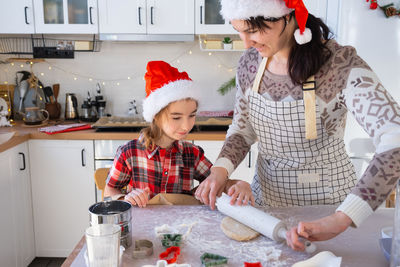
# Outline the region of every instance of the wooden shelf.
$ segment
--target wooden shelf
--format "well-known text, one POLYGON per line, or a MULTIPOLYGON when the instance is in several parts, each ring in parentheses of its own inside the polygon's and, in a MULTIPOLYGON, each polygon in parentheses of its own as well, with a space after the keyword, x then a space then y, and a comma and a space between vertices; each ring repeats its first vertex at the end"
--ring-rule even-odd
MULTIPOLYGON (((200 49, 201 51, 210 52, 242 52, 246 50, 244 49, 226 49, 222 48, 222 43, 223 37, 228 36, 226 35, 222 36, 216 35, 211 35, 213 36, 207 35, 209 36, 204 36, 200 35, 199 38, 199 43, 200 49), (219 49, 206 48, 206 42, 208 41, 212 41, 221 42, 221 48, 219 49)), ((231 37, 233 41, 241 41, 241 40, 234 37, 231 37)))

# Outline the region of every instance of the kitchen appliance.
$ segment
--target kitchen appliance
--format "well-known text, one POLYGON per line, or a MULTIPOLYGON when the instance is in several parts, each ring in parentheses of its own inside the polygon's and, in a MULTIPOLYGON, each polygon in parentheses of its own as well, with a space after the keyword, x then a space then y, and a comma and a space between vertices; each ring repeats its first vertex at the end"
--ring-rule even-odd
POLYGON ((13 105, 14 119, 22 119, 26 107, 37 107, 41 109, 45 108, 45 96, 42 88, 44 88, 43 84, 35 77, 33 73, 25 71, 18 71, 16 74, 16 86, 14 90, 13 105))
POLYGON ((26 125, 39 125, 45 122, 49 119, 49 115, 48 111, 44 109, 40 109, 37 107, 26 107, 24 113, 21 112, 22 115, 23 113, 23 120, 26 125))
POLYGON ((65 109, 65 119, 68 120, 75 120, 79 119, 78 110, 78 102, 75 94, 73 93, 68 93, 66 94, 65 109))
POLYGON ((121 245, 127 248, 132 245, 131 227, 131 211, 132 205, 128 202, 116 200, 106 201, 96 203, 89 207, 90 221, 90 225, 107 224, 116 224, 121 226, 121 245))

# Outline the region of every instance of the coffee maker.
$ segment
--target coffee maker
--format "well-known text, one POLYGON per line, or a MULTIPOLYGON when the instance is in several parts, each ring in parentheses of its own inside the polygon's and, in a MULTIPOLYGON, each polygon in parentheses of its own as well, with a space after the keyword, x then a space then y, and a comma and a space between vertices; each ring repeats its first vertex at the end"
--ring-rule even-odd
POLYGON ((65 120, 77 120, 79 119, 78 110, 78 104, 76 96, 74 93, 68 93, 66 94, 65 109, 65 120))

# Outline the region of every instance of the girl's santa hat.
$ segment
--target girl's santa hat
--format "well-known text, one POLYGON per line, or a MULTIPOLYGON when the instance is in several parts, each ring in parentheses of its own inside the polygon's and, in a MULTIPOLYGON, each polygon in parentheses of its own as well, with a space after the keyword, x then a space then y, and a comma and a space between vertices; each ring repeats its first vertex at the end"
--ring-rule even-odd
POLYGON ((194 85, 193 81, 191 80, 186 72, 180 72, 175 68, 163 61, 150 61, 147 65, 147 71, 144 77, 146 82, 146 97, 143 101, 143 117, 148 122, 152 122, 155 115, 170 103, 188 98, 191 98, 198 101, 199 91, 194 85))
POLYGON ((221 15, 227 20, 232 20, 236 19, 241 20, 246 20, 251 18, 249 17, 256 17, 261 16, 267 18, 280 18, 290 13, 295 9, 295 15, 299 28, 295 31, 294 35, 297 43, 301 45, 310 42, 312 35, 310 28, 306 28, 306 24, 308 16, 308 12, 302 0, 221 0, 221 15))

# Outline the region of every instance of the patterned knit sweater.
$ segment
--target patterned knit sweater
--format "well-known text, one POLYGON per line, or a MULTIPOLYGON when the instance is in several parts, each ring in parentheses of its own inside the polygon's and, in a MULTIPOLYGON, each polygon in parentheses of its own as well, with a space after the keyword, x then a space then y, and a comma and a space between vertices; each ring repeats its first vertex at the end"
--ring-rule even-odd
MULTIPOLYGON (((349 46, 339 46, 335 40, 328 40, 327 46, 333 54, 315 76, 317 86, 316 91, 317 101, 321 111, 320 120, 328 135, 334 138, 343 139, 347 112, 351 113, 372 139, 376 148, 376 152, 366 171, 338 209, 348 215, 357 227, 387 198, 400 176, 400 107, 385 89, 374 72, 357 54, 354 48, 349 46)), ((227 138, 220 154, 214 166, 225 167, 230 175, 243 159, 253 143, 257 141, 257 137, 250 123, 247 94, 252 85, 262 58, 255 49, 248 49, 240 59, 236 77, 237 91, 233 122, 228 131, 227 138)), ((302 99, 303 96, 301 86, 293 84, 288 75, 275 75, 266 70, 260 85, 259 93, 269 100, 278 101, 290 101, 302 99)))

